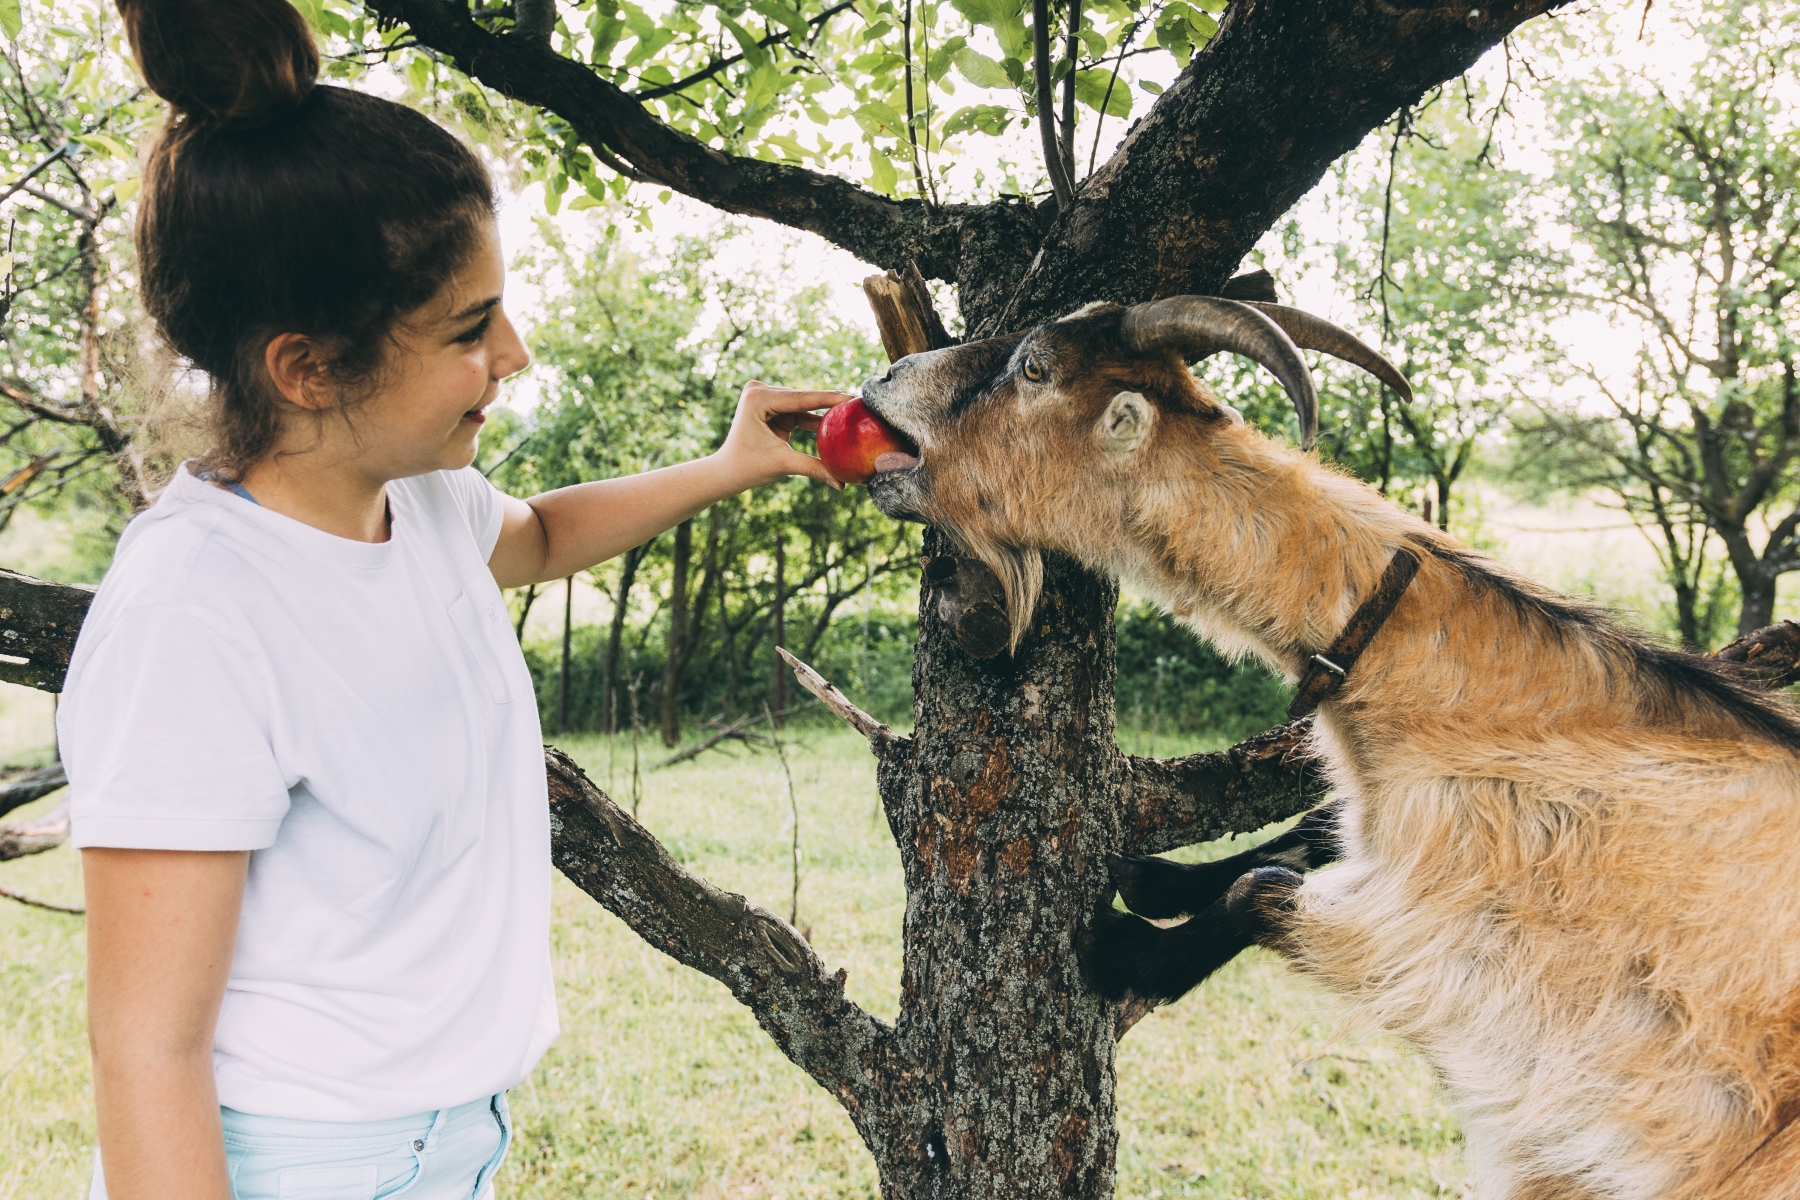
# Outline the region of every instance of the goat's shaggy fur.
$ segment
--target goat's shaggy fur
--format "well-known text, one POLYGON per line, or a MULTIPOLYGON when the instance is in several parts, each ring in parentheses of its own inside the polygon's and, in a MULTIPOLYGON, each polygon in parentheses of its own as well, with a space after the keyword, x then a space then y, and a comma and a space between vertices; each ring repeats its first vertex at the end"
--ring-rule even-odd
POLYGON ((1313 735, 1337 785, 1340 865, 1308 877, 1265 940, 1434 1062, 1464 1121, 1469 1155, 1485 1200, 1800 1198, 1800 891, 1800 721, 1716 664, 1649 645, 1594 610, 1511 574, 1350 479, 1247 428, 1172 356, 1140 357, 1122 344, 1117 307, 1095 306, 1027 334, 915 356, 864 388, 868 405, 919 443, 920 465, 878 475, 872 486, 883 509, 940 524, 996 570, 1012 601, 1016 636, 1027 632, 1040 577, 1037 549, 1056 549, 1127 580, 1230 654, 1253 654, 1293 680, 1304 657, 1329 645, 1402 545, 1420 551, 1421 572, 1337 694, 1322 705, 1313 735))

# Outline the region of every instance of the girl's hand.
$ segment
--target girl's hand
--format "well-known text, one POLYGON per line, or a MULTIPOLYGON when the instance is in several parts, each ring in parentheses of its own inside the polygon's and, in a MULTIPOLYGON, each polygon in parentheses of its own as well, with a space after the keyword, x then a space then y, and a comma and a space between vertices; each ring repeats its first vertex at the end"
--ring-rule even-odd
POLYGON ((803 475, 841 490, 843 484, 831 477, 819 458, 794 450, 788 443, 795 430, 816 431, 822 418, 810 410, 829 408, 853 398, 849 394, 831 391, 806 391, 770 386, 752 380, 745 386, 724 445, 717 453, 720 463, 729 470, 734 480, 742 479, 741 488, 759 487, 793 475, 803 475))

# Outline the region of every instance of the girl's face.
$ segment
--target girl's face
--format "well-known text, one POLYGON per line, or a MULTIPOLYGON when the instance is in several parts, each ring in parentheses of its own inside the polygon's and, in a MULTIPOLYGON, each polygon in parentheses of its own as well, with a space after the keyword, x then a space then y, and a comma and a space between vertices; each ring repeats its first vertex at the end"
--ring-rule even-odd
POLYGON ((404 478, 437 470, 465 468, 473 461, 486 407, 496 398, 500 381, 529 364, 529 355, 501 305, 505 274, 496 228, 490 222, 465 265, 450 280, 438 296, 407 317, 396 331, 392 381, 358 410, 356 424, 364 453, 378 459, 378 472, 388 478, 404 478))

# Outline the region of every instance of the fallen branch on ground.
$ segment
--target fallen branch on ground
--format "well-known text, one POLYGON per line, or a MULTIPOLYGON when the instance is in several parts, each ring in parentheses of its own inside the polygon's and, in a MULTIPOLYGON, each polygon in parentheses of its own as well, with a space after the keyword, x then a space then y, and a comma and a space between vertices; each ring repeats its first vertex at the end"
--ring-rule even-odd
POLYGON ((53 849, 67 841, 70 834, 69 804, 66 799, 38 821, 27 824, 14 824, 0 823, 0 862, 45 852, 53 849))

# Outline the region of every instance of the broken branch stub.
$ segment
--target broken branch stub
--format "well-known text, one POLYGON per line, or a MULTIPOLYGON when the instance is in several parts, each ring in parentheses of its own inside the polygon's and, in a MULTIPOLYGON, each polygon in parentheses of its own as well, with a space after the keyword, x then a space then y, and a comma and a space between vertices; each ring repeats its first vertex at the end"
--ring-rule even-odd
POLYGON ((904 275, 893 270, 864 278, 862 286, 875 317, 885 350, 892 363, 909 355, 956 345, 936 312, 924 280, 915 263, 910 263, 904 275))
POLYGON ((990 659, 1009 648, 1011 629, 1004 591, 998 579, 981 561, 971 558, 942 555, 927 561, 923 573, 926 584, 933 589, 938 614, 952 629, 960 647, 974 659, 990 659))
POLYGON ((1784 619, 1779 623, 1756 630, 1732 642, 1712 654, 1711 658, 1738 665, 1754 684, 1771 689, 1786 687, 1800 680, 1800 623, 1784 619))
POLYGON ((831 711, 868 740, 872 751, 879 755, 900 738, 892 729, 856 706, 838 689, 811 667, 799 660, 783 647, 777 646, 777 653, 794 671, 797 681, 831 711))

